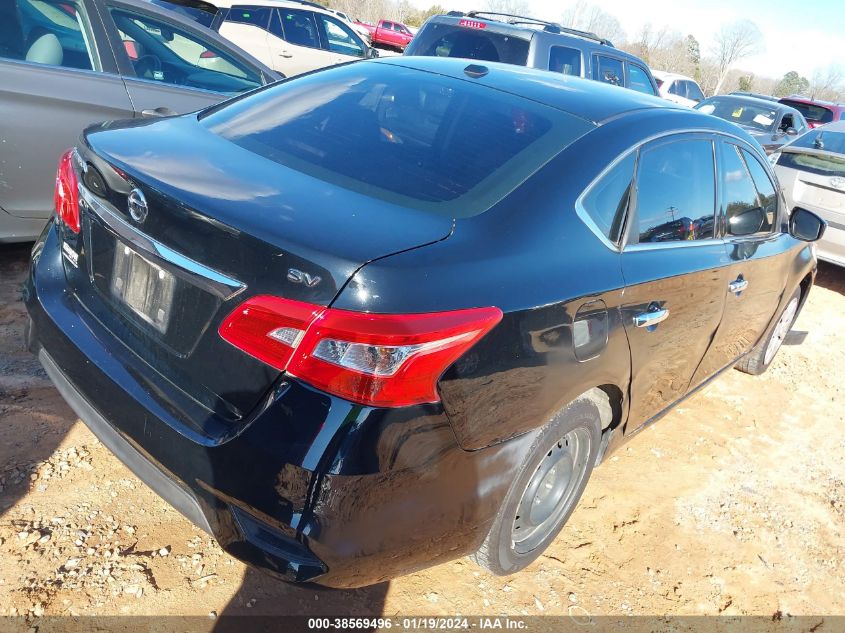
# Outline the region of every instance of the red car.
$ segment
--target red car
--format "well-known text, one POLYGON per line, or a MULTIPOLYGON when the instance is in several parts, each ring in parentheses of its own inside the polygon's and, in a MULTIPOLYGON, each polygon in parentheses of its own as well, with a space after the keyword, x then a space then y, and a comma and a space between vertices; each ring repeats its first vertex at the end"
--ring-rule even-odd
POLYGON ((370 32, 372 44, 392 47, 403 51, 413 38, 413 34, 403 23, 387 20, 380 20, 377 26, 375 26, 360 22, 355 23, 364 27, 370 32))
POLYGON ((818 100, 800 96, 790 96, 778 100, 782 103, 790 106, 802 113, 807 121, 810 128, 814 128, 825 124, 831 122, 845 119, 845 104, 818 100))

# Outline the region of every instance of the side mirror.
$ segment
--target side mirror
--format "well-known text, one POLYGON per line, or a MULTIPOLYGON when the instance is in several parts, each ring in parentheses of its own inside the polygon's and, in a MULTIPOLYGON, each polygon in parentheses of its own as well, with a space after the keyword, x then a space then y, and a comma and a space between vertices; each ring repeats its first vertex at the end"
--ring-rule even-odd
POLYGON ((743 211, 730 217, 728 223, 728 233, 733 236, 740 236, 751 235, 760 231, 767 219, 765 211, 759 207, 755 207, 743 211))
POLYGON ((798 133, 796 129, 792 127, 786 129, 786 135, 791 136, 796 136, 798 133))
POLYGON ((789 221, 789 233, 797 239, 808 242, 814 242, 822 238, 827 227, 827 223, 817 215, 801 207, 795 207, 791 213, 789 221))
POLYGON ((366 53, 366 58, 371 59, 378 58, 379 56, 379 52, 376 48, 371 46, 368 50, 367 55, 366 53))

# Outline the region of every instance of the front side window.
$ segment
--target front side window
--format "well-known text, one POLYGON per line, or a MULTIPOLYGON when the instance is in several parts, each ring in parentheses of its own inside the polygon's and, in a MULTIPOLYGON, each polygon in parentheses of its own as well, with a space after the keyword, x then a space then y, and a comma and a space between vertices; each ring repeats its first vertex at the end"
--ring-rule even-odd
POLYGON ((592 186, 584 198, 582 204, 584 210, 595 226, 611 243, 618 244, 621 236, 628 207, 636 157, 636 152, 632 152, 618 163, 606 174, 592 186))
POLYGON ((563 46, 552 46, 550 52, 549 70, 567 75, 577 76, 581 76, 581 54, 579 50, 563 46))
POLYGON ((117 27, 137 77, 157 82, 232 94, 247 91, 262 85, 262 80, 259 71, 252 69, 222 50, 215 44, 160 19, 110 6, 110 13, 117 27))
POLYGON ((647 72, 640 67, 634 64, 629 64, 629 88, 639 92, 651 95, 655 94, 647 72))
POLYGON ((642 243, 669 242, 706 239, 714 237, 715 198, 714 165, 712 143, 707 140, 692 139, 666 142, 641 151, 637 171, 636 225, 631 233, 632 241, 642 243))
POLYGON ((483 212, 593 126, 582 120, 553 108, 469 82, 386 64, 352 64, 281 83, 202 114, 201 123, 210 131, 251 152, 328 183, 403 206, 461 217, 483 212))
POLYGON ((743 156, 744 151, 732 144, 722 144, 721 184, 727 231, 728 235, 739 236, 770 232, 774 226, 776 205, 766 196, 760 195, 743 156))
POLYGON ((91 36, 84 7, 79 1, 53 0, 6 0, 0 4, 0 57, 15 60, 45 65, 88 70, 98 69, 91 36))
POLYGON ((266 7, 233 6, 229 11, 225 21, 255 26, 267 30, 270 19, 271 9, 266 7))
POLYGON ((315 16, 313 12, 296 9, 278 9, 281 25, 281 29, 284 39, 291 44, 311 48, 321 48, 315 16))
POLYGON ((593 69, 593 79, 614 85, 620 86, 624 86, 624 73, 623 62, 617 59, 608 57, 602 55, 598 55, 594 57, 596 62, 593 69))
POLYGON ((329 50, 336 53, 353 57, 363 57, 365 52, 360 40, 351 29, 339 21, 325 14, 317 14, 318 19, 323 27, 329 50))

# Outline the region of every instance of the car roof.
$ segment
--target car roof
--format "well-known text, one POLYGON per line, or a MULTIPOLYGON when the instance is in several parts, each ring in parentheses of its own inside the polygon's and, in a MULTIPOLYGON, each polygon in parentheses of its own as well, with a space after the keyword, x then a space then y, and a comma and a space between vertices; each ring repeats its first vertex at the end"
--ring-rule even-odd
MULTIPOLYGON (((400 66, 473 82, 550 106, 597 124, 632 111, 661 108, 668 110, 689 111, 689 109, 660 98, 597 81, 516 65, 457 58, 414 56, 381 58, 357 63, 380 63, 400 66), (484 67, 489 71, 482 76, 470 77, 465 71, 469 66, 484 67)), ((703 120, 711 118, 702 114, 703 120)))
POLYGON ((693 78, 680 74, 666 71, 656 70, 652 69, 652 73, 655 78, 659 78, 665 81, 670 80, 678 79, 690 81, 697 83, 693 78))
POLYGON ((207 0, 212 4, 220 8, 229 8, 242 5, 247 6, 266 7, 289 8, 299 8, 308 7, 309 10, 314 10, 321 13, 333 13, 315 2, 311 2, 307 0, 211 0, 207 0))
POLYGON ((809 133, 816 132, 830 132, 845 133, 845 120, 838 120, 840 121, 831 122, 826 124, 822 126, 817 127, 809 133))
POLYGON ((729 100, 748 103, 771 108, 779 112, 788 112, 800 114, 795 108, 777 101, 763 98, 744 95, 726 94, 715 95, 701 102, 702 103, 717 99, 729 100))
POLYGON ((810 97, 806 97, 797 95, 791 95, 780 99, 780 102, 788 101, 801 103, 809 105, 814 105, 827 108, 845 109, 845 104, 822 100, 814 99, 810 97))

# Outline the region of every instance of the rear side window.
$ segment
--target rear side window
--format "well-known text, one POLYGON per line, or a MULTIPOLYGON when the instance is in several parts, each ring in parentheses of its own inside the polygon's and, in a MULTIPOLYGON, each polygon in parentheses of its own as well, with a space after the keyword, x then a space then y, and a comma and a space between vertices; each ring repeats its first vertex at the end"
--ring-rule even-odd
POLYGON ((699 87, 696 83, 691 81, 687 81, 687 98, 696 101, 701 101, 705 98, 702 92, 699 87))
POLYGON ((623 62, 617 59, 600 55, 596 55, 593 70, 593 79, 614 85, 620 86, 624 86, 624 73, 623 62))
MULTIPOLYGON (((524 66, 527 62, 529 47, 529 40, 493 32, 492 30, 478 28, 428 22, 413 39, 404 55, 454 57, 506 63, 524 66)), ((474 25, 480 23, 473 21, 474 25)))
POLYGON ((552 46, 550 52, 549 70, 567 75, 581 76, 581 51, 569 47, 559 46, 552 46))
POLYGON ((733 144, 723 144, 721 172, 721 180, 728 234, 736 236, 770 232, 774 225, 775 218, 773 213, 767 209, 767 201, 759 193, 740 149, 733 144))
POLYGON ((270 20, 271 8, 261 7, 233 6, 229 11, 225 21, 252 25, 266 30, 270 20))
POLYGON ((284 39, 291 44, 311 48, 321 48, 317 25, 314 14, 309 11, 304 11, 296 9, 278 9, 284 39))
POLYGON ((693 139, 667 142, 641 150, 637 171, 636 227, 631 234, 633 240, 642 243, 669 242, 712 238, 714 234, 715 200, 715 177, 712 142, 706 140, 693 139))
POLYGON ((620 239, 629 202, 630 192, 637 152, 633 152, 618 163, 603 177, 593 185, 583 199, 582 203, 583 209, 598 231, 606 237, 612 243, 617 244, 620 239))
POLYGON ((651 95, 655 94, 648 75, 644 69, 634 64, 629 64, 629 88, 639 92, 651 95))
POLYGON ((81 1, 39 0, 2 0, 0 4, 0 57, 42 65, 89 70, 98 69, 84 7, 81 1))
POLYGON ((463 217, 485 211, 593 125, 563 112, 472 83, 386 64, 351 64, 301 78, 294 82, 285 82, 206 112, 200 119, 209 130, 250 151, 332 184, 401 205, 463 217))

